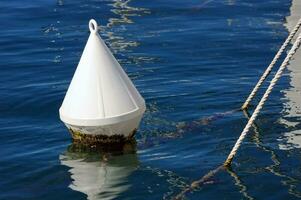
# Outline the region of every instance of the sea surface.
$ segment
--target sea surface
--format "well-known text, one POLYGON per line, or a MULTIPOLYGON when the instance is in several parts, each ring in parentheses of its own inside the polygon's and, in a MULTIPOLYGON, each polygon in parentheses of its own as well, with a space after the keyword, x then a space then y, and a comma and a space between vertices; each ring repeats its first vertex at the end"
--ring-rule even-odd
MULTIPOLYGON (((141 0, 41 0, 37 1, 11 0, 1 0, 0 13, 0 200, 32 199, 37 200, 77 200, 132 199, 143 200, 172 199, 193 182, 223 163, 247 121, 246 115, 238 110, 262 73, 288 35, 286 18, 290 15, 291 0, 157 0, 153 1, 141 0), (121 152, 96 152, 73 145, 68 131, 60 120, 58 111, 89 35, 88 22, 92 17, 98 21, 101 36, 130 77, 146 101, 147 109, 136 136, 137 144, 121 152)), ((231 168, 219 172, 203 184, 185 194, 182 199, 296 199, 301 197, 301 153, 298 145, 291 143, 286 133, 293 132, 292 137, 300 135, 301 125, 288 126, 283 119, 300 122, 300 117, 286 116, 288 98, 283 91, 291 89, 290 80, 294 73, 287 70, 277 84, 256 122, 256 127, 251 130, 234 160, 231 168)), ((265 84, 249 110, 250 115, 267 85, 265 84)))

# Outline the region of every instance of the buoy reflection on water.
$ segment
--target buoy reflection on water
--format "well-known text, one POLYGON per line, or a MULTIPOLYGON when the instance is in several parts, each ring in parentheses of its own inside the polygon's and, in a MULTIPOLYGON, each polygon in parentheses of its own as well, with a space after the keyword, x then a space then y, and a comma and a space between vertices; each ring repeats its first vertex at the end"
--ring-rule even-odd
POLYGON ((87 195, 87 199, 92 200, 100 199, 105 200, 114 199, 120 195, 123 192, 129 189, 130 185, 127 180, 130 175, 138 166, 138 160, 135 151, 135 143, 127 143, 120 147, 120 149, 114 153, 107 153, 107 149, 100 149, 96 147, 89 147, 76 143, 72 143, 60 157, 61 164, 70 168, 69 172, 70 172, 72 181, 69 186, 73 190, 81 192, 87 195))

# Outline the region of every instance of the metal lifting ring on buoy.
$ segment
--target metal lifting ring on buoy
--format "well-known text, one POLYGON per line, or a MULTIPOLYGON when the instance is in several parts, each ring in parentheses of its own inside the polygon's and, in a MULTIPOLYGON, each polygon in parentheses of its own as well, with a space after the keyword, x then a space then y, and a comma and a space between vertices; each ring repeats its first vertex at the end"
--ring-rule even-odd
POLYGON ((91 33, 97 33, 98 29, 98 25, 97 22, 93 19, 92 18, 89 22, 89 29, 91 33))

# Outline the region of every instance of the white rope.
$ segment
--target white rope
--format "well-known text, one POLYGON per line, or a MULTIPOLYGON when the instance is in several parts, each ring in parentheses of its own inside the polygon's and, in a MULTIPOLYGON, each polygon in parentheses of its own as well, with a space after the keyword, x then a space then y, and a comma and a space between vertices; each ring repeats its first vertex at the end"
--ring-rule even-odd
POLYGON ((285 59, 278 70, 276 74, 270 83, 269 87, 268 88, 261 99, 254 112, 248 122, 237 141, 236 142, 228 157, 224 163, 224 166, 229 166, 231 163, 236 153, 242 142, 259 113, 272 90, 277 82, 281 76, 284 70, 289 63, 289 62, 292 57, 296 52, 300 45, 301 41, 301 33, 300 33, 297 38, 291 49, 287 55, 285 59))
POLYGON ((270 73, 275 64, 282 54, 297 32, 301 25, 301 17, 298 22, 283 44, 277 53, 268 67, 259 80, 246 100, 241 108, 242 109, 246 109, 251 101, 253 99, 257 92, 260 87, 264 81, 270 73))
MULTIPOLYGON (((264 104, 271 92, 277 82, 281 76, 284 70, 289 63, 289 62, 298 49, 301 43, 301 32, 297 38, 291 49, 272 80, 268 88, 263 96, 260 101, 251 117, 249 119, 247 124, 235 144, 223 165, 219 166, 215 169, 208 172, 208 173, 198 180, 193 182, 174 198, 175 200, 182 199, 186 193, 205 183, 213 176, 221 170, 230 165, 232 161, 248 132, 250 128, 253 124, 257 117, 264 104)), ((288 44, 292 39, 300 27, 301 25, 301 17, 294 29, 284 43, 281 48, 277 53, 275 57, 253 90, 251 94, 245 103, 246 107, 255 95, 258 89, 261 85, 270 72, 273 67, 275 63, 279 58, 288 44)))

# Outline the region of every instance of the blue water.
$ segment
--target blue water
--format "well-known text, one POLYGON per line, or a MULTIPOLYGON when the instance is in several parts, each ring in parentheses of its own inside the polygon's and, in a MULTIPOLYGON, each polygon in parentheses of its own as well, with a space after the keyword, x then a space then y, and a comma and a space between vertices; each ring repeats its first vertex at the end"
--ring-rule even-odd
MULTIPOLYGON (((167 0, 148 1, 144 0, 108 0, 40 1, 2 0, 0 8, 0 160, 0 199, 90 199, 172 199, 193 181, 198 179, 224 161, 247 121, 242 111, 232 111, 239 108, 265 68, 289 33, 284 25, 290 12, 291 0, 189 0, 185 1, 167 0), (69 133, 59 119, 58 111, 89 34, 88 25, 89 18, 95 18, 101 26, 100 34, 146 100, 147 109, 136 137, 137 141, 136 152, 93 152, 73 146, 69 133)), ((278 120, 284 116, 283 105, 287 100, 282 90, 290 87, 289 76, 285 75, 281 79, 265 106, 257 121, 258 130, 252 130, 234 160, 231 170, 222 170, 200 187, 184 195, 188 199, 295 199, 301 197, 301 185, 300 150, 296 147, 280 149, 279 144, 290 145, 283 134, 290 129, 278 120)), ((301 126, 295 126, 293 130, 300 130, 301 126)))

